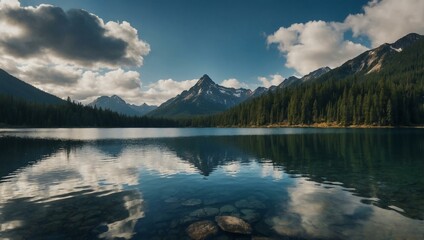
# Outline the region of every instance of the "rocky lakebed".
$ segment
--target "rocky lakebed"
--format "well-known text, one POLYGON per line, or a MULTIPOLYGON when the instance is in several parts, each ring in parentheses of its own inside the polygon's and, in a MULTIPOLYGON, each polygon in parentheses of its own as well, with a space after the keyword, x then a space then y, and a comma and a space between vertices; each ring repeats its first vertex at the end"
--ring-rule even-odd
MULTIPOLYGON (((271 236, 278 236, 272 229, 272 219, 273 213, 267 205, 267 196, 251 196, 228 202, 223 202, 218 198, 201 199, 199 198, 181 199, 177 197, 170 197, 163 200, 163 208, 168 214, 160 214, 154 223, 157 230, 154 234, 148 236, 143 234, 143 230, 140 231, 141 235, 153 239, 194 239, 198 240, 203 239, 258 239, 278 239, 271 236)), ((150 228, 147 232, 152 233, 150 228)))

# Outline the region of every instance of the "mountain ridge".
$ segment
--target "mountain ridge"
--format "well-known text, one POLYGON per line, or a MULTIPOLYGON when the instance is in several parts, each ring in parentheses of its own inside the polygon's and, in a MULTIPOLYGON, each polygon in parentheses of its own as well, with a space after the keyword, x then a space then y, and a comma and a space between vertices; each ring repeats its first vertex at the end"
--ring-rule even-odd
POLYGON ((424 36, 416 34, 408 34, 392 44, 384 44, 363 53, 316 79, 297 86, 284 89, 271 94, 265 94, 251 101, 243 103, 205 121, 202 126, 265 126, 269 125, 278 126, 363 126, 412 126, 424 124, 424 36), (381 63, 378 69, 374 66, 381 63))
POLYGON ((144 103, 141 105, 136 105, 127 103, 127 102, 120 97, 116 95, 113 95, 109 97, 107 96, 101 96, 96 99, 92 102, 88 104, 88 106, 106 109, 125 115, 130 116, 143 116, 150 112, 151 111, 157 108, 157 106, 151 105, 146 105, 148 104, 144 103))
POLYGON ((249 98, 252 94, 252 90, 241 88, 237 89, 224 87, 217 84, 206 74, 204 74, 193 87, 180 93, 175 97, 168 100, 162 104, 155 110, 148 114, 149 116, 160 117, 186 117, 198 115, 208 115, 221 112, 240 103, 249 98))
POLYGON ((17 78, 8 73, 4 70, 0 68, 0 94, 10 96, 30 102, 34 103, 49 104, 61 104, 65 103, 65 101, 56 96, 41 90, 29 84, 24 81, 17 78))
POLYGON ((319 81, 323 82, 331 78, 344 78, 350 75, 363 75, 370 74, 376 72, 380 72, 384 63, 387 58, 391 56, 401 52, 407 47, 413 44, 419 40, 424 39, 424 36, 414 33, 410 33, 392 43, 385 43, 375 48, 368 50, 349 60, 344 63, 338 67, 334 69, 328 74, 324 77, 320 77, 319 81))

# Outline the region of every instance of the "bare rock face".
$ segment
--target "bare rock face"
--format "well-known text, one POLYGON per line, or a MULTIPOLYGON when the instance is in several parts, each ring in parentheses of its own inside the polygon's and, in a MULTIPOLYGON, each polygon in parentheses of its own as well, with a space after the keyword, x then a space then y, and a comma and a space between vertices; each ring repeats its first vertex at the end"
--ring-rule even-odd
POLYGON ((243 234, 251 234, 252 230, 251 226, 248 223, 241 219, 233 216, 218 216, 214 218, 216 219, 215 220, 223 231, 234 233, 243 234))
POLYGON ((207 221, 202 221, 196 222, 188 226, 186 230, 187 234, 189 235, 191 239, 198 240, 206 239, 208 237, 217 233, 218 229, 218 228, 214 222, 206 220, 207 221))

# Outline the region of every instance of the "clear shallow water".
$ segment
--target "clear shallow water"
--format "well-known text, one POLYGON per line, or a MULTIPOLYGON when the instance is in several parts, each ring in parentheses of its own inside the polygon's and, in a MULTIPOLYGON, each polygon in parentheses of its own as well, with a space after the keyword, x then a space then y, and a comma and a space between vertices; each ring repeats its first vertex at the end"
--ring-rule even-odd
POLYGON ((373 130, 349 129, 25 129, 0 131, 0 234, 0 238, 69 239, 121 238, 126 239, 188 239, 186 229, 193 221, 214 220, 215 215, 233 215, 245 219, 253 227, 253 234, 248 236, 231 234, 220 231, 210 239, 249 239, 253 236, 264 236, 276 239, 292 238, 297 239, 424 239, 424 131, 417 129, 377 129, 373 130))

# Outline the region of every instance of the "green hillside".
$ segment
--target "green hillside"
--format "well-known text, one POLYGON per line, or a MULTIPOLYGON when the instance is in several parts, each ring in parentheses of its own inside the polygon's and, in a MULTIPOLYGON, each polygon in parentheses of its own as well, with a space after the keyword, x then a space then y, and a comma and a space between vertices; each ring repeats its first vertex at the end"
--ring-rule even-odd
MULTIPOLYGON (((388 54, 383 52, 381 60, 381 69, 371 72, 362 70, 350 75, 345 64, 333 70, 312 82, 266 94, 251 101, 243 103, 219 115, 209 118, 195 119, 191 124, 201 126, 255 126, 276 124, 295 125, 326 123, 336 124, 344 126, 351 125, 424 125, 424 39, 422 38, 395 54, 388 54)), ((363 61, 364 53, 352 61, 363 61)))

